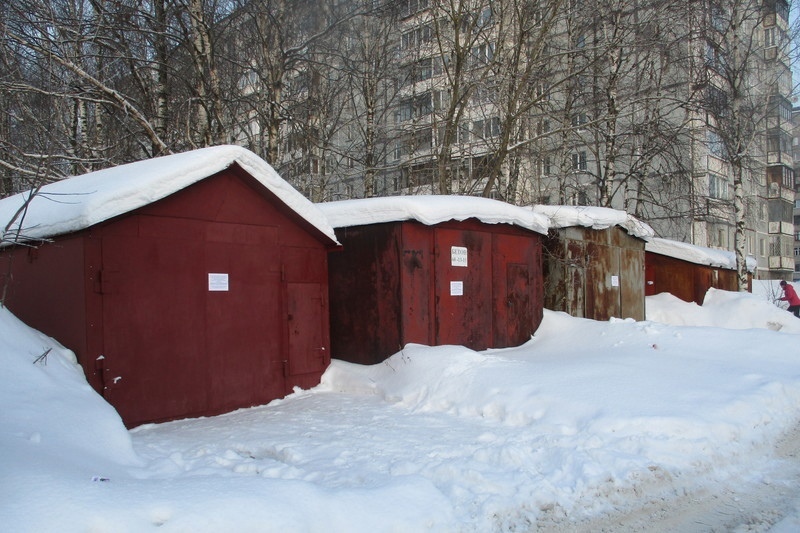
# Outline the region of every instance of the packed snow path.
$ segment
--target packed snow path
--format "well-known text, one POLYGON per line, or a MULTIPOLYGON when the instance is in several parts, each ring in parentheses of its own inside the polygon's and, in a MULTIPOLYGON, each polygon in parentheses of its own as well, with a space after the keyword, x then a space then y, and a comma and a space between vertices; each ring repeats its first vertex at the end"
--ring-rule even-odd
MULTIPOLYGON (((310 482, 343 495, 351 513, 365 510, 355 500, 385 507, 384 519, 405 513, 397 531, 406 531, 409 516, 420 517, 419 526, 448 532, 455 516, 437 516, 450 506, 436 496, 432 486, 409 482, 405 487, 390 480, 410 476, 426 476, 435 486, 450 488, 446 498, 460 502, 456 509, 473 514, 463 517, 463 531, 484 531, 601 532, 793 532, 800 526, 800 516, 795 511, 800 504, 800 426, 782 439, 777 447, 764 450, 760 461, 750 458, 738 469, 727 469, 721 477, 712 471, 678 478, 655 468, 626 487, 610 482, 568 510, 539 499, 531 486, 529 467, 554 452, 513 441, 493 422, 478 418, 454 431, 449 415, 439 413, 413 413, 387 406, 376 398, 332 393, 301 397, 284 410, 278 406, 258 408, 224 416, 140 428, 133 433, 136 451, 150 463, 149 473, 177 482, 199 476, 282 478, 310 482), (483 506, 475 507, 475 493, 464 491, 462 487, 481 487, 488 495, 483 506), (536 520, 523 518, 530 509, 519 501, 539 505, 536 520), (473 528, 483 515, 492 517, 484 526, 473 528), (362 491, 374 491, 376 498, 363 498, 362 491), (379 501, 385 494, 395 494, 390 501, 379 501)), ((176 508, 164 515, 164 521, 181 510, 176 508)), ((374 525, 380 530, 386 530, 386 523, 374 525)))
POLYGON ((0 516, 7 531, 60 531, 138 532, 150 530, 206 532, 227 531, 351 533, 401 532, 474 533, 525 531, 770 531, 774 533, 800 530, 796 428, 800 422, 800 320, 752 295, 715 293, 707 302, 717 302, 714 310, 658 298, 648 308, 660 321, 589 321, 549 312, 532 341, 517 348, 476 352, 457 346, 408 346, 383 364, 363 366, 334 361, 318 386, 266 405, 219 416, 125 429, 115 411, 89 387, 70 353, 0 311, 0 404, 0 516), (690 327, 665 323, 679 319, 704 327, 690 327))

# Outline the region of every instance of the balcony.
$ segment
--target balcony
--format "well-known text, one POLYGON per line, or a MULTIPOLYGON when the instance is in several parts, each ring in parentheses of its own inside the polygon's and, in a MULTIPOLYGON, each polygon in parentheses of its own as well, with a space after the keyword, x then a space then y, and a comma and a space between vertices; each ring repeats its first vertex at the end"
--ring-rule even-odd
POLYGON ((793 160, 791 154, 787 151, 769 151, 767 154, 767 164, 772 166, 773 165, 787 165, 792 166, 793 160))
POLYGON ((783 270, 794 271, 795 267, 793 257, 779 256, 769 256, 768 260, 769 270, 783 270))
POLYGON ((778 221, 776 222, 769 222, 769 234, 774 235, 780 234, 790 236, 794 235, 794 226, 792 222, 778 221))
POLYGON ((782 187, 776 184, 777 183, 773 183, 768 186, 768 199, 780 199, 794 204, 795 200, 795 192, 793 189, 786 187, 782 187))

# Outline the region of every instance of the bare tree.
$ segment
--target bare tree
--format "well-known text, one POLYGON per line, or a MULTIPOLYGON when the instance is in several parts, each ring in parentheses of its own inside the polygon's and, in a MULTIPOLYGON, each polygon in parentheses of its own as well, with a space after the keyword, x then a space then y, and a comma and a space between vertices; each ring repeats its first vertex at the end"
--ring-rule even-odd
MULTIPOLYGON (((516 0, 502 0, 492 4, 496 25, 497 44, 490 70, 492 75, 483 80, 485 85, 479 89, 487 95, 498 122, 497 135, 486 137, 493 156, 486 160, 481 181, 483 197, 498 192, 500 197, 515 202, 518 191, 521 167, 526 156, 530 156, 529 145, 534 138, 547 133, 529 125, 541 123, 542 104, 549 98, 549 92, 562 87, 575 72, 571 69, 558 69, 551 63, 556 59, 551 44, 562 21, 560 17, 566 2, 559 0, 538 3, 516 0), (508 175, 504 191, 499 184, 505 169, 508 175)), ((490 115, 485 120, 493 120, 490 115)))
POLYGON ((337 155, 346 162, 339 167, 340 174, 348 177, 351 172, 360 172, 364 198, 378 195, 378 178, 386 169, 390 141, 386 127, 391 121, 391 114, 398 97, 399 85, 393 81, 398 78, 397 53, 399 37, 396 33, 399 12, 394 4, 388 3, 354 18, 348 26, 348 33, 342 49, 341 62, 347 89, 344 95, 344 115, 339 140, 342 151, 337 155))

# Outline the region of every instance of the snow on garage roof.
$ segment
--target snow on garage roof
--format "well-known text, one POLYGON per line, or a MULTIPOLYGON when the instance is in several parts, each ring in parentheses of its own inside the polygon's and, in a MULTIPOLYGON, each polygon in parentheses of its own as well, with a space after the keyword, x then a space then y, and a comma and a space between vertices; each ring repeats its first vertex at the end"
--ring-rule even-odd
POLYGON ((480 197, 448 195, 419 195, 417 196, 394 196, 336 201, 316 204, 328 218, 331 225, 337 228, 407 220, 415 220, 427 225, 431 225, 452 220, 461 221, 471 218, 475 218, 487 224, 510 224, 525 228, 546 235, 549 225, 547 218, 528 209, 491 199, 480 197))
MULTIPOLYGON (((123 165, 65 179, 42 187, 30 203, 24 217, 20 234, 26 240, 43 239, 80 230, 152 203, 237 164, 273 193, 285 204, 332 241, 337 242, 333 229, 315 205, 282 179, 270 165, 251 151, 238 146, 224 145, 165 156, 123 165)), ((30 196, 30 191, 0 200, 0 227, 4 227, 30 196)), ((11 229, 14 233, 19 226, 16 222, 11 229)))
POLYGON ((589 227, 593 229, 604 229, 614 226, 620 226, 630 234, 647 241, 654 236, 654 230, 647 224, 637 219, 624 211, 603 207, 556 205, 535 205, 531 207, 534 212, 539 213, 548 217, 552 227, 559 228, 578 226, 589 227))
MULTIPOLYGON (((679 259, 693 263, 734 270, 736 269, 736 260, 734 252, 700 246, 678 241, 660 238, 654 238, 645 244, 646 251, 679 259)), ((747 256, 747 270, 752 273, 756 267, 756 260, 751 256, 747 256)))

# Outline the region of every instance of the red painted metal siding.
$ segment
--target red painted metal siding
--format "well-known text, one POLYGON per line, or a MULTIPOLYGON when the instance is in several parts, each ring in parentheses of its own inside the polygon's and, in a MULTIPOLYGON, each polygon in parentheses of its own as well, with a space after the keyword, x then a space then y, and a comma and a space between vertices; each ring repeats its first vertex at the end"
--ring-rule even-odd
POLYGON ((407 343, 464 345, 474 349, 517 345, 528 340, 541 321, 542 309, 541 237, 536 234, 506 225, 486 225, 476 221, 454 222, 431 226, 411 221, 340 229, 337 233, 345 251, 331 256, 330 268, 331 298, 331 332, 334 357, 363 364, 374 364, 397 352, 407 343), (466 267, 462 259, 453 260, 455 246, 457 253, 466 250, 466 267))
POLYGON ((400 326, 398 344, 377 355, 377 359, 381 360, 398 351, 407 343, 435 345, 437 320, 435 294, 432 288, 435 282, 434 263, 434 234, 432 228, 416 222, 406 222, 393 225, 399 228, 401 239, 399 245, 402 255, 402 264, 399 291, 401 302, 401 310, 398 316, 400 326))
POLYGON ((540 324, 543 317, 543 277, 541 271, 542 260, 540 239, 516 235, 497 234, 493 235, 492 254, 493 261, 492 270, 493 287, 494 345, 500 347, 516 346, 529 340, 540 324))
POLYGON ((374 356, 379 353, 393 353, 399 350, 402 327, 400 320, 400 279, 408 272, 412 277, 415 271, 426 269, 414 252, 401 250, 401 226, 383 224, 339 229, 337 233, 340 242, 347 243, 343 251, 332 253, 329 258, 330 284, 330 312, 331 346, 334 357, 361 364, 373 364, 381 361, 374 356))
POLYGON ((87 297, 84 280, 84 241, 82 236, 74 235, 60 239, 58 243, 45 243, 35 248, 19 247, 0 250, 0 287, 5 286, 10 260, 11 276, 5 304, 18 318, 27 324, 55 338, 69 348, 79 353, 83 352, 87 345, 85 301, 87 297))
MULTIPOLYGON (((646 278, 647 296, 667 292, 687 302, 694 302, 701 306, 709 288, 732 291, 738 291, 737 274, 734 270, 702 265, 647 251, 646 258, 647 273, 646 278)), ((750 290, 751 276, 748 276, 748 290, 750 290)))
MULTIPOLYGON (((81 244, 68 265, 52 260, 45 271, 63 287, 78 286, 69 298, 85 306, 77 325, 67 313, 59 313, 54 331, 80 330, 86 342, 62 341, 75 350, 91 384, 115 406, 128 426, 189 416, 210 415, 270 401, 283 396, 295 385, 314 386, 329 362, 327 254, 330 245, 306 224, 301 224, 275 198, 238 169, 232 169, 194 185, 163 200, 94 227, 73 238, 81 244)), ((71 236, 42 247, 49 250, 71 240, 71 236)), ((32 315, 43 315, 44 309, 36 305, 32 315)))

